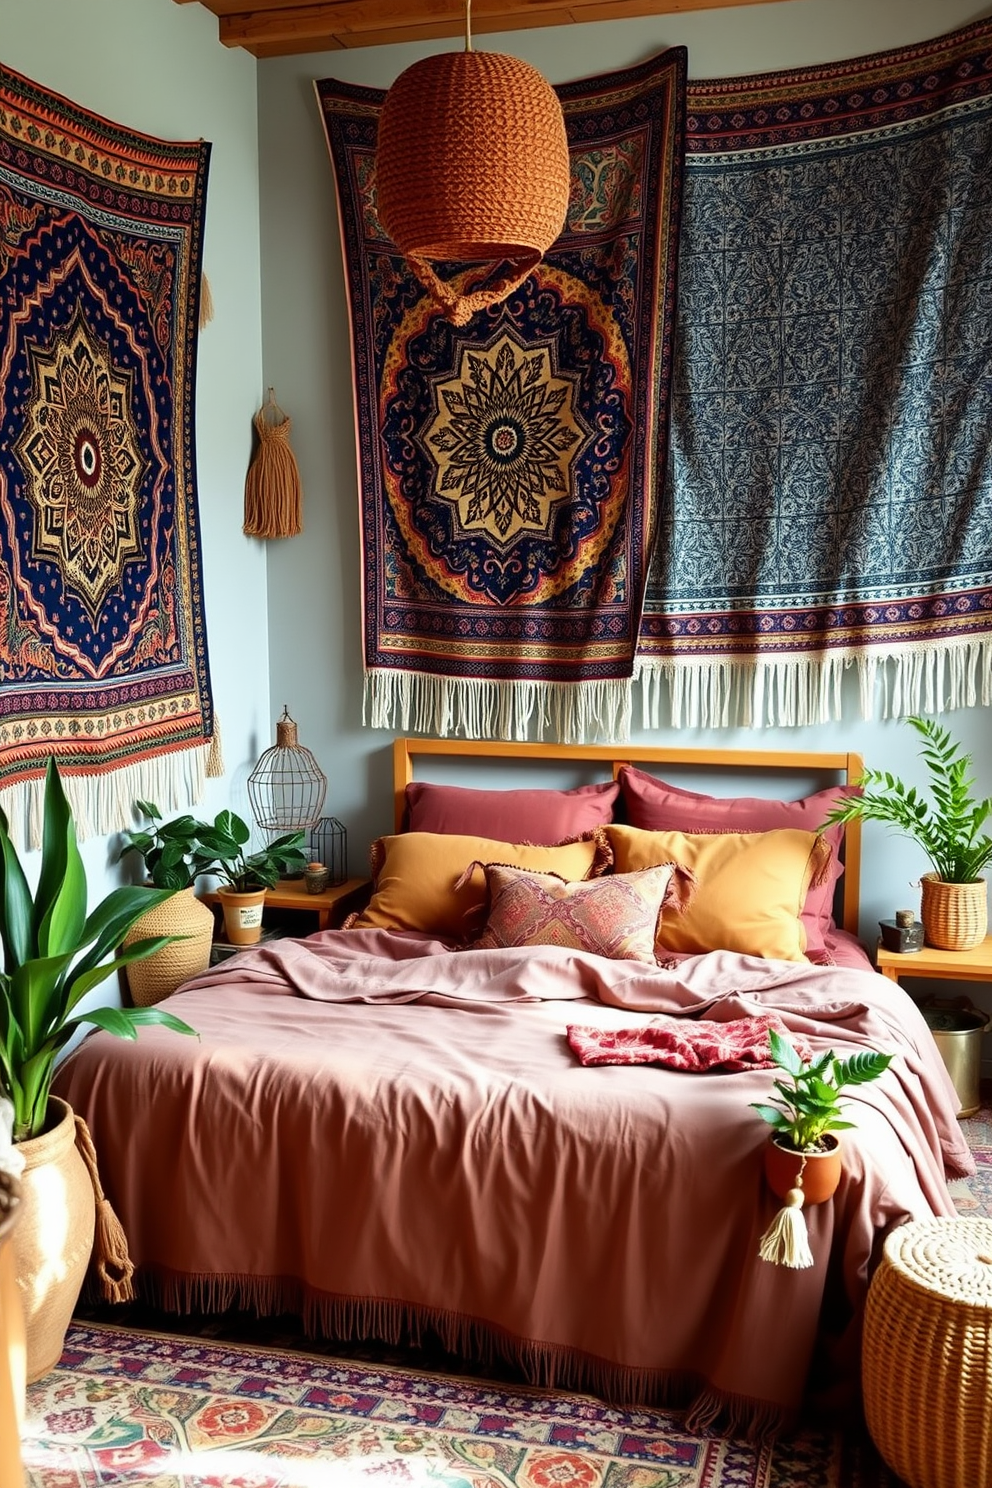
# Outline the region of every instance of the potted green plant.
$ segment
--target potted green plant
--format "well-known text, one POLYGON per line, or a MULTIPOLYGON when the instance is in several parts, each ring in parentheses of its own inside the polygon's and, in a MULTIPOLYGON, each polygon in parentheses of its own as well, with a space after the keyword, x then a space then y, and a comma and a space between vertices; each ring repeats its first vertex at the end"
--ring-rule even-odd
POLYGON ((917 842, 929 860, 933 871, 921 876, 921 918, 927 943, 945 949, 964 950, 982 942, 987 932, 987 888, 983 873, 992 859, 992 838, 982 830, 992 811, 992 797, 978 798, 973 794, 972 758, 936 719, 911 716, 905 721, 922 736, 921 755, 927 770, 931 798, 929 802, 889 771, 866 769, 861 781, 862 793, 837 803, 826 816, 823 827, 857 818, 883 823, 917 842))
POLYGON ((9 835, 7 819, 0 810, 0 937, 4 965, 0 978, 0 1093, 12 1102, 14 1148, 23 1159, 22 1218, 14 1239, 16 1264, 26 1314, 29 1379, 37 1378, 55 1363, 91 1255, 96 1203, 91 1178, 75 1146, 76 1124, 71 1108, 49 1094, 57 1060, 77 1031, 87 1023, 124 1038, 135 1039, 138 1026, 156 1023, 189 1035, 192 1028, 159 1008, 81 1007, 84 997, 115 971, 155 952, 167 942, 162 936, 141 940, 120 951, 129 928, 149 908, 149 896, 163 902, 173 891, 126 886, 115 889, 88 915, 86 878, 72 817, 55 761, 49 760, 45 780, 40 873, 34 895, 9 835))
POLYGON ((173 993, 184 981, 208 968, 214 932, 214 915, 194 894, 197 879, 216 870, 216 857, 202 846, 201 835, 207 826, 187 813, 167 822, 154 802, 139 800, 135 808, 147 822, 142 828, 123 832, 117 860, 137 854, 142 860, 148 885, 175 890, 172 897, 152 908, 132 928, 124 944, 146 936, 167 934, 175 938, 159 952, 130 966, 127 973, 130 996, 135 1005, 152 1006, 173 993))
POLYGON ((274 886, 282 874, 302 874, 308 860, 304 850, 305 834, 302 830, 279 835, 254 852, 248 852, 251 834, 248 824, 233 812, 222 811, 211 826, 202 828, 200 838, 202 849, 214 855, 227 937, 232 944, 255 944, 261 937, 262 909, 266 890, 274 886))
POLYGON ((790 1039, 773 1028, 769 1030, 770 1057, 783 1076, 773 1082, 778 1097, 769 1102, 751 1102, 752 1107, 772 1128, 764 1153, 764 1173, 770 1188, 786 1205, 761 1241, 761 1257, 794 1267, 813 1264, 801 1215, 802 1204, 822 1202, 831 1197, 841 1177, 841 1152, 837 1132, 855 1126, 843 1114, 840 1098, 842 1089, 871 1082, 887 1069, 893 1056, 869 1050, 859 1051, 845 1060, 838 1059, 832 1050, 805 1061, 790 1039))

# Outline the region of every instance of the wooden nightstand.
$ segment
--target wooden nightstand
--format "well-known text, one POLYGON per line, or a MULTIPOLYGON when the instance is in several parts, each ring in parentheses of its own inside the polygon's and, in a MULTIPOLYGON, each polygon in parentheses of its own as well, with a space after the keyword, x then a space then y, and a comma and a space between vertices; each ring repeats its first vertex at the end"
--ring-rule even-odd
POLYGON ((967 951, 948 951, 925 946, 918 952, 900 953, 890 951, 879 944, 876 954, 876 969, 888 979, 896 983, 903 977, 923 977, 956 981, 992 982, 992 934, 977 946, 967 951))
MULTIPOLYGON (((330 886, 318 894, 309 894, 302 877, 278 881, 276 886, 266 891, 264 910, 288 910, 317 916, 317 930, 337 928, 352 911, 360 908, 367 897, 370 886, 369 880, 361 878, 350 878, 341 884, 330 886)), ((219 894, 214 890, 200 895, 204 903, 216 909, 221 903, 219 894)))

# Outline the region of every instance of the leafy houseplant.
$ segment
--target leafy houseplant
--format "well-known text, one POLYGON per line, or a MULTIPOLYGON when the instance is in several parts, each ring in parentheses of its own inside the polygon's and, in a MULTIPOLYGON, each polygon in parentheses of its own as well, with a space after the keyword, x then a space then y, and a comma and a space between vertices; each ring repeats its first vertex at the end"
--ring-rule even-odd
POLYGON ((992 859, 992 838, 981 831, 992 810, 992 796, 979 800, 972 795, 971 758, 936 720, 914 716, 905 720, 922 735, 921 755, 928 769, 932 805, 888 771, 866 769, 861 781, 862 795, 845 799, 832 808, 823 825, 847 822, 856 817, 889 825, 916 841, 926 854, 938 878, 951 884, 976 882, 992 859))
POLYGON ((840 802, 829 812, 823 826, 859 818, 886 824, 915 841, 924 851, 934 870, 921 878, 921 915, 926 943, 945 949, 964 950, 982 942, 987 930, 987 889, 982 874, 992 860, 992 837, 982 830, 992 811, 992 796, 979 799, 973 795, 972 759, 952 737, 949 731, 932 719, 913 716, 906 720, 922 737, 921 754, 928 772, 931 802, 888 771, 866 770, 861 781, 862 794, 840 802))
POLYGON ((200 843, 203 851, 211 854, 214 860, 214 870, 222 884, 235 893, 248 893, 273 887, 281 874, 302 874, 308 860, 304 849, 305 835, 302 830, 280 835, 253 853, 245 852, 251 836, 248 825, 232 811, 222 811, 212 826, 200 825, 200 843))
POLYGON ((123 844, 118 854, 118 861, 131 852, 138 852, 143 860, 148 881, 158 887, 179 890, 192 887, 198 878, 213 871, 216 866, 216 857, 202 847, 201 836, 204 825, 188 814, 165 823, 159 809, 153 802, 137 801, 136 808, 149 822, 149 828, 122 833, 123 844))
POLYGON ((800 1269, 814 1264, 802 1211, 804 1202, 815 1203, 831 1198, 842 1172, 837 1132, 855 1125, 841 1115, 840 1093, 845 1087, 864 1084, 883 1074, 893 1056, 867 1050, 840 1061, 831 1050, 807 1063, 789 1039, 774 1029, 769 1030, 771 1058, 786 1078, 773 1081, 779 1098, 772 1103, 752 1102, 752 1106, 773 1129, 764 1151, 764 1168, 767 1184, 785 1205, 761 1238, 758 1253, 763 1260, 800 1269))
POLYGON ((854 1124, 841 1116, 840 1092, 845 1087, 868 1083, 882 1074, 891 1062, 892 1056, 874 1051, 860 1051, 846 1060, 839 1060, 830 1050, 808 1063, 804 1061, 791 1041, 774 1029, 769 1029, 771 1058, 787 1078, 773 1081, 779 1098, 770 1104, 757 1102, 751 1103, 784 1145, 796 1152, 809 1153, 825 1150, 832 1144, 823 1142, 826 1136, 839 1130, 852 1128, 854 1124))
POLYGON ((194 1031, 171 1014, 159 1010, 109 1007, 77 1011, 81 999, 118 968, 146 957, 169 942, 167 936, 138 941, 113 959, 131 925, 152 906, 169 898, 173 890, 128 886, 115 889, 88 915, 85 872, 70 811, 55 761, 49 760, 45 785, 40 877, 34 897, 9 836, 7 818, 0 810, 0 933, 5 961, 0 979, 0 1090, 11 1098, 14 1108, 14 1142, 37 1136, 45 1127, 50 1086, 58 1056, 80 1024, 90 1023, 121 1037, 135 1039, 138 1025, 158 1022, 187 1035, 194 1031))
POLYGON ((158 1023, 188 1035, 195 1031, 174 1016, 155 1008, 101 1007, 80 1011, 80 1001, 115 970, 146 957, 169 943, 167 935, 142 939, 116 955, 130 927, 154 904, 169 899, 172 889, 129 886, 115 889, 88 915, 86 876, 71 815, 55 762, 50 758, 45 780, 40 873, 34 896, 10 838, 6 816, 0 810, 0 935, 4 961, 0 979, 0 1093, 13 1104, 13 1146, 23 1166, 21 1218, 13 1238, 15 1268, 24 1308, 27 1342, 27 1380, 39 1379, 61 1356, 64 1337, 93 1249, 107 1300, 126 1300, 131 1293, 127 1255, 113 1241, 120 1228, 98 1188, 92 1146, 86 1135, 80 1156, 78 1124, 70 1107, 49 1092, 58 1056, 78 1028, 86 1022, 123 1038, 134 1039, 138 1025, 158 1023), (108 1256, 119 1267, 113 1276, 106 1267, 108 1256))

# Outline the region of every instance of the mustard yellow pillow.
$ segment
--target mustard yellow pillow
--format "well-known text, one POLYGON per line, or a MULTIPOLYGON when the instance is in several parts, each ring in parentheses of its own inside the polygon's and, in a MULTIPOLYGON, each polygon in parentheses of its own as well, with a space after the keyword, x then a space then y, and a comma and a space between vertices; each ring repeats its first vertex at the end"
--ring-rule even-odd
POLYGON ((598 876, 610 862, 610 853, 600 828, 576 840, 551 847, 509 843, 477 836, 412 832, 380 838, 372 845, 371 860, 374 891, 368 907, 348 922, 350 928, 406 929, 426 932, 445 938, 465 938, 477 934, 484 923, 487 905, 485 864, 496 863, 556 875, 571 882, 598 876), (461 882, 466 869, 474 862, 474 870, 461 882))
POLYGON ((665 908, 662 913, 658 949, 689 953, 723 949, 774 959, 801 961, 805 959, 806 933, 800 917, 808 889, 830 870, 830 848, 817 833, 792 828, 740 834, 691 834, 674 831, 651 831, 617 825, 603 827, 613 850, 615 872, 628 873, 674 860, 696 875, 696 892, 682 909, 665 908))

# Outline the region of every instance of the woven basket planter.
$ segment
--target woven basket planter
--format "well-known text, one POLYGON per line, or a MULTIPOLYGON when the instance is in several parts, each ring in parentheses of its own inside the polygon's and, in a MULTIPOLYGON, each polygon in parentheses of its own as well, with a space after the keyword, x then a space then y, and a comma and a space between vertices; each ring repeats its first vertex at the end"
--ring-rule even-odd
POLYGON ((152 956, 128 965, 127 976, 131 1000, 135 1006, 151 1006, 170 995, 187 979, 206 969, 209 964, 214 930, 214 915, 198 898, 191 887, 180 891, 141 917, 128 932, 124 942, 125 947, 138 940, 166 934, 185 937, 155 952, 152 956))
POLYGON ((53 1124, 39 1135, 17 1144, 26 1164, 21 1179, 21 1213, 13 1238, 16 1276, 22 1302, 27 1338, 26 1380, 31 1384, 54 1368, 62 1352, 65 1334, 89 1265, 95 1234, 95 1195, 90 1175, 76 1145, 76 1125, 72 1109, 62 1100, 52 1097, 48 1107, 53 1124))
POLYGON ((939 1218, 909 1223, 895 1230, 885 1241, 883 1259, 869 1287, 864 1323, 862 1369, 865 1416, 873 1440, 890 1468, 911 1488, 978 1488, 992 1480, 992 1221, 976 1218, 939 1218))
POLYGON ((921 916, 926 944, 932 947, 955 951, 970 949, 980 944, 986 937, 988 919, 987 886, 985 878, 968 883, 948 883, 931 872, 921 877, 921 916))

